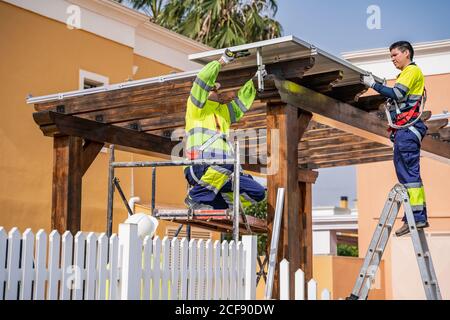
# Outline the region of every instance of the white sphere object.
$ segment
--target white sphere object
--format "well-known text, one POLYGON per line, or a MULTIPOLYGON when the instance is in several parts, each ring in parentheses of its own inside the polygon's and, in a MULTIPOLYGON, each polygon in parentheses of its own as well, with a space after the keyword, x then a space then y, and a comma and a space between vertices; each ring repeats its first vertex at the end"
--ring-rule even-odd
POLYGON ((136 213, 129 217, 128 218, 125 222, 126 223, 137 224, 138 228, 138 235, 143 239, 148 235, 152 238, 157 228, 159 223, 157 219, 152 216, 148 215, 144 213, 136 213))

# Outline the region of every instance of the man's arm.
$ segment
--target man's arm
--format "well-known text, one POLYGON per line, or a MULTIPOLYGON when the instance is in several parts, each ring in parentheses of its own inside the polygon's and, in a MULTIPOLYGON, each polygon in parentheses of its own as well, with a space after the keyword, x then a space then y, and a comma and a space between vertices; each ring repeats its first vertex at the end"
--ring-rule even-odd
POLYGON ((368 87, 370 87, 382 95, 388 98, 395 99, 393 100, 399 101, 403 99, 406 95, 409 90, 410 89, 406 86, 401 84, 402 83, 397 82, 393 88, 384 85, 376 82, 371 74, 368 74, 363 76, 363 83, 368 87))
POLYGON ((195 80, 191 90, 189 98, 193 105, 201 109, 203 108, 208 98, 209 93, 213 88, 215 84, 217 77, 222 65, 219 59, 218 61, 213 61, 204 66, 198 74, 195 80))
POLYGON ((231 124, 232 123, 238 122, 251 107, 256 96, 256 90, 252 78, 243 85, 238 92, 237 96, 231 101, 227 103, 227 107, 229 112, 231 124))
POLYGON ((213 89, 219 73, 222 66, 227 64, 233 61, 236 57, 236 53, 231 52, 229 49, 226 49, 224 53, 220 59, 216 61, 213 61, 204 66, 198 74, 193 84, 189 98, 193 105, 201 109, 202 109, 208 99, 208 96, 211 90, 213 89))
MULTIPOLYGON (((246 82, 243 87, 239 90, 236 98, 235 98, 227 104, 227 107, 230 115, 230 119, 231 123, 238 122, 251 107, 253 103, 256 96, 256 89, 254 83, 254 79, 257 78, 258 72, 257 72, 254 77, 246 82)), ((266 69, 262 74, 264 79, 267 75, 266 69)))
POLYGON ((388 98, 398 101, 402 100, 406 95, 407 92, 398 86, 397 85, 392 88, 383 85, 379 83, 375 83, 373 87, 373 89, 382 95, 388 98))

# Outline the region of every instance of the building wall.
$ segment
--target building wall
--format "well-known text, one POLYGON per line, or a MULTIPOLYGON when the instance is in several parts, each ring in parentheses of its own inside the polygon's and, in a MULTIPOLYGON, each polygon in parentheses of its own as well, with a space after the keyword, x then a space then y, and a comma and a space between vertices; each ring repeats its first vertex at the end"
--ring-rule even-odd
MULTIPOLYGON (((391 244, 392 258, 392 294, 395 299, 413 299, 417 300, 422 299, 426 299, 425 293, 421 281, 416 280, 421 279, 410 236, 394 238, 391 244)), ((447 258, 450 251, 450 232, 434 232, 427 234, 427 240, 433 260, 436 275, 439 282, 440 291, 443 299, 450 300, 450 275, 448 271, 450 268, 450 259, 447 258)))
MULTIPOLYGON (((351 294, 361 266, 363 262, 362 258, 335 256, 327 255, 313 255, 313 278, 317 284, 317 296, 320 301, 322 293, 325 289, 330 290, 330 299, 335 300, 344 299, 351 294)), ((368 300, 381 300, 385 299, 385 267, 384 262, 382 262, 376 276, 375 280, 369 293, 368 300)), ((264 299, 265 283, 262 278, 257 287, 256 297, 259 301, 264 299)), ((258 266, 256 271, 259 271, 258 266)))
MULTIPOLYGON (((365 254, 388 193, 391 188, 397 181, 393 163, 389 161, 372 164, 357 165, 357 184, 359 223, 359 250, 361 257, 365 254)), ((450 201, 448 201, 448 192, 450 177, 450 166, 432 159, 421 157, 421 173, 425 188, 428 214, 431 227, 425 231, 433 233, 450 231, 450 201)), ((443 74, 426 76, 426 86, 428 94, 426 109, 431 111, 435 114, 439 114, 450 107, 450 89, 450 74, 443 74)), ((386 270, 386 299, 394 299, 400 296, 393 295, 392 285, 393 267, 391 261, 391 245, 389 242, 384 255, 386 270)), ((401 223, 402 211, 400 213, 394 228, 400 227, 401 223)), ((450 257, 443 261, 441 259, 439 263, 449 264, 450 257)), ((412 250, 412 247, 405 247, 405 250, 412 250)), ((420 282, 420 278, 410 280, 420 282)), ((417 295, 411 291, 411 297, 417 295)), ((398 281, 395 285, 401 285, 398 281)), ((396 288, 394 292, 400 292, 396 288)))
MULTIPOLYGON (((32 119, 33 106, 25 103, 26 96, 30 93, 36 96, 79 89, 79 69, 85 70, 108 77, 110 83, 123 82, 133 76, 132 71, 134 65, 139 67, 134 79, 144 78, 174 72, 175 68, 148 59, 134 53, 133 48, 82 30, 69 30, 64 23, 56 21, 4 2, 0 0, 0 31, 2 44, 0 48, 0 95, 2 99, 0 123, 0 225, 8 229, 17 226, 23 231, 28 227, 36 231, 41 228, 50 231, 53 151, 52 139, 44 136, 32 119)), ((105 231, 106 219, 108 154, 101 152, 83 177, 81 230, 101 232, 105 231)), ((174 187, 175 176, 182 178, 181 173, 159 174, 159 183, 158 198, 161 202, 174 203, 182 199, 182 195, 177 195, 182 185, 174 187), (168 190, 176 191, 176 195, 168 190)), ((144 173, 136 179, 138 184, 135 188, 135 195, 141 195, 146 201, 150 192, 149 173, 144 173)), ((131 195, 131 171, 127 169, 120 169, 117 174, 126 195, 131 195)), ((115 197, 114 233, 118 230, 116 225, 127 217, 119 196, 115 197)), ((119 151, 116 157, 117 161, 128 161, 142 157, 119 151)))

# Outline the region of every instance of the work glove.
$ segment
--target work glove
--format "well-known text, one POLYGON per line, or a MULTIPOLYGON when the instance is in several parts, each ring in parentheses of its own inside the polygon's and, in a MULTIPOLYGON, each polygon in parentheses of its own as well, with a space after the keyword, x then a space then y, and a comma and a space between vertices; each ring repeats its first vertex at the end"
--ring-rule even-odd
POLYGON ((236 59, 250 55, 250 52, 247 50, 240 51, 234 52, 227 48, 223 54, 221 58, 224 63, 227 64, 235 60, 236 59))
POLYGON ((367 73, 363 75, 362 76, 362 81, 366 87, 368 87, 373 88, 375 84, 376 83, 374 78, 372 74, 371 73, 367 73))
POLYGON ((230 63, 235 60, 235 55, 232 51, 227 48, 223 54, 221 58, 224 63, 226 64, 230 63))

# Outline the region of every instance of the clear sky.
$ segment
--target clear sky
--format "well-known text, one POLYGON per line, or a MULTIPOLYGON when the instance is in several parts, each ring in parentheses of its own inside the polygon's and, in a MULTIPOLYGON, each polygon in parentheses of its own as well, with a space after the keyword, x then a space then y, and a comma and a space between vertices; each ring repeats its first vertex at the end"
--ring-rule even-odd
MULTIPOLYGON (((392 43, 399 40, 407 40, 414 43, 439 40, 450 39, 450 1, 446 0, 370 0, 278 0, 279 9, 276 18, 283 26, 285 35, 293 35, 337 56, 343 52, 366 49, 387 47, 392 43), (380 29, 368 29, 367 22, 374 12, 366 13, 370 5, 375 5, 379 7, 380 19, 380 29)), ((313 206, 338 205, 340 196, 348 196, 351 207, 356 196, 356 168, 352 166, 320 170, 317 182, 313 188, 313 206)))
POLYGON ((284 35, 294 35, 300 38, 336 55, 346 51, 386 47, 398 40, 402 39, 414 42, 419 42, 450 39, 450 1, 442 0, 358 0, 278 0, 279 9, 276 17, 282 24, 284 28, 284 35), (370 30, 367 26, 367 21, 370 15, 366 11, 371 4, 380 7, 381 28, 370 30))

